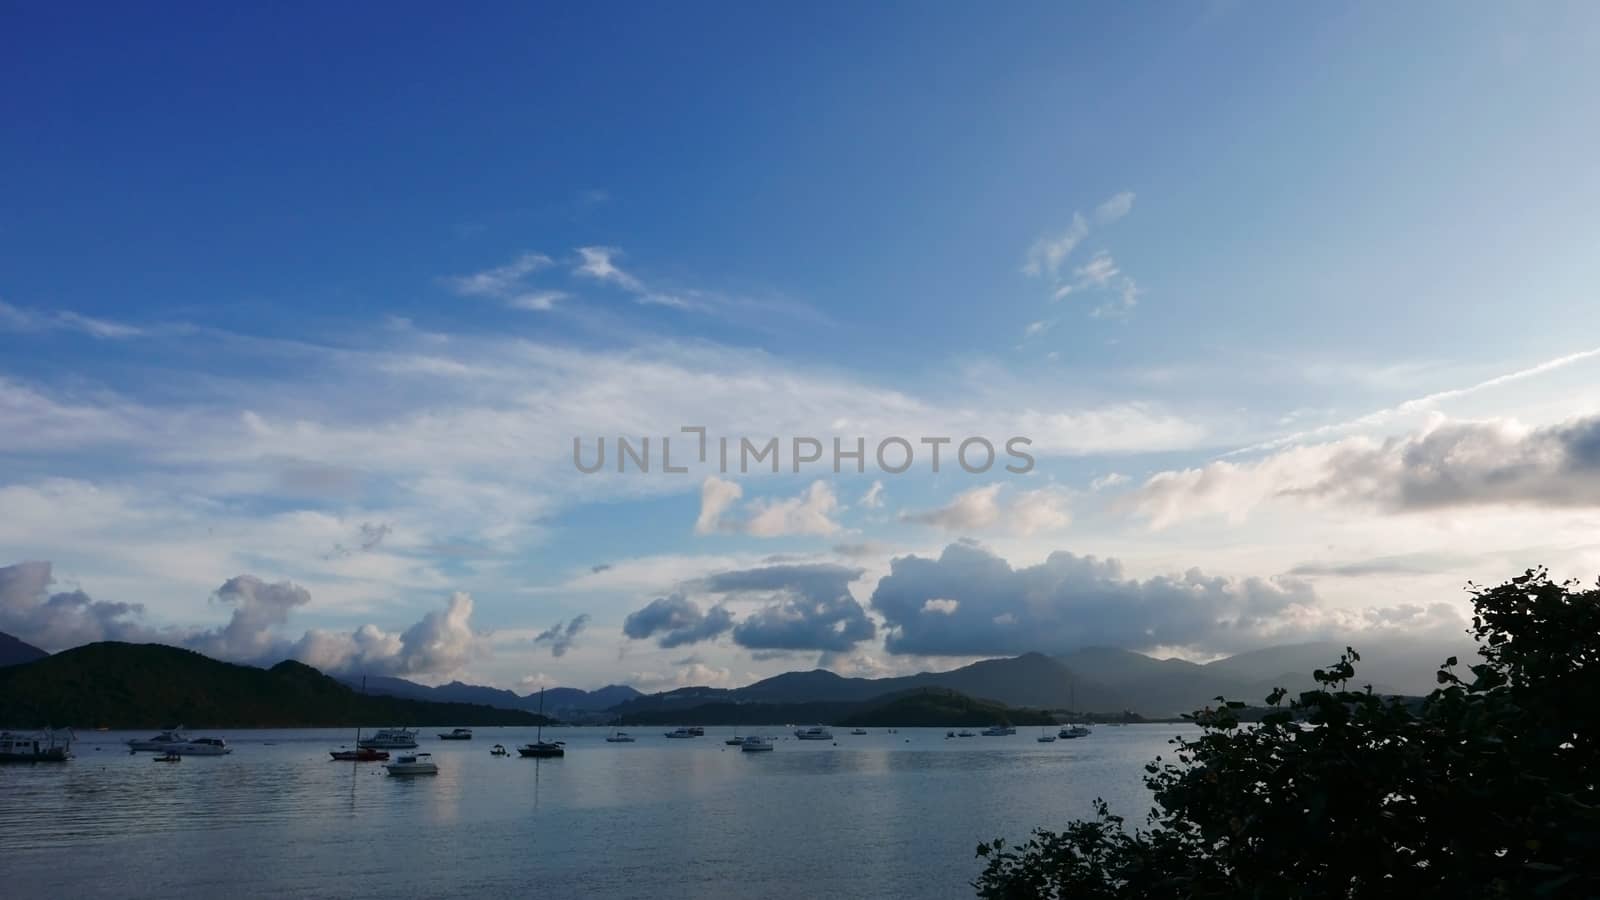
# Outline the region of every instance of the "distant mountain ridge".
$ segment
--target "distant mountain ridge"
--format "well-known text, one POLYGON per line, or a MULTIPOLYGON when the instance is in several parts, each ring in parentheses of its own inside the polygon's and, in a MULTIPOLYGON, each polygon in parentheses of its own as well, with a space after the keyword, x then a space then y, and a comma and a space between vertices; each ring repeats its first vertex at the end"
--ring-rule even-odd
MULTIPOLYGON (((541 700, 537 691, 521 696, 509 690, 454 681, 438 686, 423 685, 402 678, 386 676, 343 676, 341 682, 360 691, 364 683, 367 693, 428 701, 470 703, 509 709, 538 712, 541 700)), ((644 694, 627 685, 609 685, 593 691, 570 688, 550 688, 545 691, 543 701, 545 715, 564 720, 581 720, 644 694)))
POLYGON ((16 665, 32 662, 50 655, 45 651, 31 645, 7 633, 0 632, 0 667, 16 665))

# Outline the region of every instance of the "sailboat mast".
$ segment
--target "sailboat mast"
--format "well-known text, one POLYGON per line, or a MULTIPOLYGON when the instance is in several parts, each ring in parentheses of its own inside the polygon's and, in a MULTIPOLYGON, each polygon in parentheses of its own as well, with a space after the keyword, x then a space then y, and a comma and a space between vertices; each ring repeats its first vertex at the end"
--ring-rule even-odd
POLYGON ((539 709, 539 714, 540 720, 537 726, 537 736, 536 740, 542 743, 542 727, 544 699, 544 687, 541 685, 539 709))

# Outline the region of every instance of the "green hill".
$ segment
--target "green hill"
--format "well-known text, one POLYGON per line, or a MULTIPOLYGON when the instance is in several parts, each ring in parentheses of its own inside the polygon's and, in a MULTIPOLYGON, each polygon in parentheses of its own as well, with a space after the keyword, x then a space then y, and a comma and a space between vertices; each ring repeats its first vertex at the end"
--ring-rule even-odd
POLYGON ((267 669, 221 662, 191 651, 163 645, 102 642, 71 649, 30 663, 0 668, 0 724, 10 727, 67 726, 127 729, 164 727, 181 722, 193 727, 316 727, 406 725, 422 726, 533 725, 542 720, 534 713, 461 703, 442 703, 361 694, 301 662, 286 661, 267 669))

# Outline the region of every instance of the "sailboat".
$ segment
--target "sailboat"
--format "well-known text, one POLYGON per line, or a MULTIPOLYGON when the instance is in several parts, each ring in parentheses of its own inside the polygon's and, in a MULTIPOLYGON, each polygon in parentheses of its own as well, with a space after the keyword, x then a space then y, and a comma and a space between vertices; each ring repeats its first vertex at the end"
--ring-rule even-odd
POLYGON ((564 742, 546 742, 542 740, 544 687, 541 687, 539 709, 540 721, 535 742, 518 747, 518 752, 522 757, 545 758, 564 757, 564 742))
MULTIPOLYGON (((330 756, 336 761, 368 762, 377 761, 387 761, 391 755, 385 751, 362 746, 361 728, 358 723, 356 734, 356 750, 343 749, 336 751, 330 751, 330 756)), ((365 686, 366 680, 363 676, 362 685, 362 695, 365 696, 365 686)))
MULTIPOLYGON (((1092 733, 1089 728, 1081 724, 1073 724, 1069 724, 1060 729, 1057 736, 1061 739, 1075 739, 1088 736, 1092 733)), ((1075 697, 1075 681, 1071 686, 1070 703, 1073 708, 1071 712, 1075 715, 1082 715, 1077 712, 1075 697)))

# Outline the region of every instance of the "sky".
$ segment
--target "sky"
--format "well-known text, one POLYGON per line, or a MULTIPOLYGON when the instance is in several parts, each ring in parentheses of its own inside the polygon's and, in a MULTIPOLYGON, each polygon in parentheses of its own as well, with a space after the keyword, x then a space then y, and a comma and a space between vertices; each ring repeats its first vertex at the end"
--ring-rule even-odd
POLYGON ((1600 576, 1600 108, 1600 8, 1584 3, 1210 4, 1154 5, 543 4, 102 8, 0 3, 0 628, 53 651, 100 639, 159 640, 245 663, 296 657, 328 670, 513 687, 734 685, 817 665, 854 676, 942 669, 983 657, 1106 645, 1202 661, 1266 645, 1325 639, 1440 645, 1461 638, 1471 582, 1494 584, 1541 564, 1562 578, 1600 576), (616 471, 619 437, 652 463, 616 471), (736 461, 776 438, 778 463, 736 461), (952 460, 969 437, 974 470, 952 460))

